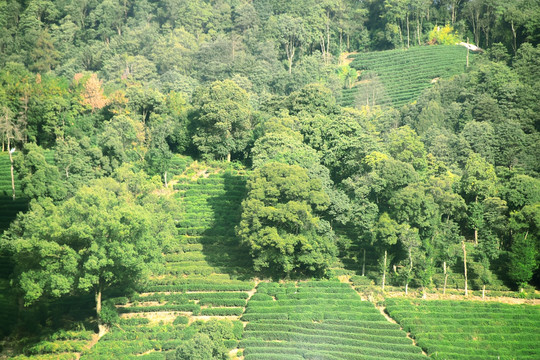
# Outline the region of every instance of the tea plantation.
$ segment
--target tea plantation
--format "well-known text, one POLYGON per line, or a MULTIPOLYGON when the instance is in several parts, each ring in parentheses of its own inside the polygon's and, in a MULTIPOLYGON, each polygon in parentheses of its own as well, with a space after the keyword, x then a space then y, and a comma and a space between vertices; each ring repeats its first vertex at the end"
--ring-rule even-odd
MULTIPOLYGON (((57 331, 45 339, 24 346, 24 354, 15 359, 78 359, 176 359, 177 351, 200 332, 217 339, 220 351, 236 359, 256 360, 345 359, 383 360, 388 359, 426 359, 424 351, 433 359, 537 359, 540 355, 537 345, 540 341, 540 307, 491 303, 447 301, 426 301, 406 299, 386 299, 387 312, 400 324, 389 322, 370 301, 366 301, 358 294, 370 281, 356 274, 353 258, 341 257, 332 270, 333 275, 350 275, 352 283, 329 280, 287 281, 277 282, 254 280, 250 267, 250 254, 240 244, 234 230, 240 220, 242 200, 246 193, 246 172, 230 165, 197 163, 187 157, 175 156, 170 170, 172 194, 178 207, 174 214, 179 237, 166 245, 163 253, 164 265, 157 269, 133 292, 118 296, 110 294, 105 296, 104 309, 112 310, 112 318, 118 317, 105 335, 97 341, 97 333, 84 329, 73 331, 57 331), (405 332, 410 332, 419 346, 415 346, 405 332)), ((9 325, 16 308, 14 300, 0 296, 4 311, 0 314, 2 323, 9 325)), ((368 261, 366 273, 376 272, 374 263, 368 261)), ((8 280, 1 280, 0 291, 8 286, 8 280)))
MULTIPOLYGON (((382 94, 378 96, 380 100, 376 101, 376 105, 391 105, 398 107, 416 100, 423 90, 429 87, 436 78, 447 78, 464 72, 466 68, 466 48, 458 45, 452 46, 437 45, 439 46, 425 46, 413 47, 407 50, 400 49, 356 54, 350 56, 353 60, 350 66, 363 72, 374 74, 379 78, 383 86, 382 94)), ((359 92, 364 91, 363 87, 367 86, 365 81, 350 89, 343 90, 340 102, 342 106, 354 106, 359 92)), ((470 63, 474 58, 474 54, 470 52, 470 63)))
POLYGON ((425 357, 419 348, 415 347, 398 325, 388 322, 370 302, 365 301, 347 284, 335 281, 309 281, 294 283, 260 283, 241 320, 248 322, 240 346, 244 349, 245 359, 367 359, 421 359, 425 357))
POLYGON ((540 359, 540 307, 529 305, 513 305, 490 302, 466 301, 420 300, 414 299, 392 298, 385 301, 389 315, 397 320, 403 328, 414 336, 418 344, 434 359, 486 360, 491 359, 540 359))
POLYGON ((121 317, 119 326, 111 329, 90 352, 83 355, 82 359, 126 359, 139 358, 163 359, 174 356, 175 350, 203 326, 202 320, 214 319, 222 322, 220 326, 231 329, 235 335, 225 340, 224 345, 230 350, 236 347, 244 326, 238 321, 244 310, 247 300, 256 283, 251 280, 242 280, 242 273, 249 263, 247 254, 240 248, 234 233, 234 225, 240 220, 240 204, 245 192, 245 177, 242 171, 200 168, 196 163, 189 167, 187 162, 177 158, 180 170, 188 168, 174 185, 175 196, 182 210, 177 214, 178 240, 167 245, 164 254, 165 268, 154 274, 131 296, 111 299, 116 304, 121 317))

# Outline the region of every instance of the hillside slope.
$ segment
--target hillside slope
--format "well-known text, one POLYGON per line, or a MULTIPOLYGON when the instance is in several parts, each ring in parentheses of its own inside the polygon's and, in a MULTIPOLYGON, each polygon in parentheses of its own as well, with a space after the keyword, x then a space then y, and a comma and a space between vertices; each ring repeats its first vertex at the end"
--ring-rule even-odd
MULTIPOLYGON (((466 68, 466 48, 458 45, 452 46, 432 46, 413 47, 406 50, 400 49, 375 52, 361 53, 350 55, 353 60, 349 66, 361 71, 360 82, 350 89, 343 90, 340 102, 342 106, 382 105, 391 105, 398 107, 416 100, 423 90, 427 88, 439 78, 446 78, 464 72, 466 68)), ((474 61, 474 54, 470 52, 470 62, 474 61)))

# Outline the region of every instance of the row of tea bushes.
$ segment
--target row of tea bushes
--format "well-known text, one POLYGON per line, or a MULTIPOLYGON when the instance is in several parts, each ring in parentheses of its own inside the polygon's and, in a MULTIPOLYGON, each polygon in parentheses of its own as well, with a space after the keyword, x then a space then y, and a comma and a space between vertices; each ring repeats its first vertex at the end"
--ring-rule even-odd
POLYGON ((304 359, 420 359, 425 358, 418 347, 415 347, 397 325, 388 322, 371 303, 361 300, 360 296, 347 284, 334 281, 308 281, 295 283, 260 283, 255 294, 249 301, 242 320, 248 321, 240 346, 244 348, 245 359, 293 359, 297 357, 304 359))
POLYGON ((540 359, 540 354, 540 306, 530 305, 515 305, 491 302, 469 301, 429 300, 393 298, 385 300, 388 313, 416 338, 418 344, 434 359, 540 359))

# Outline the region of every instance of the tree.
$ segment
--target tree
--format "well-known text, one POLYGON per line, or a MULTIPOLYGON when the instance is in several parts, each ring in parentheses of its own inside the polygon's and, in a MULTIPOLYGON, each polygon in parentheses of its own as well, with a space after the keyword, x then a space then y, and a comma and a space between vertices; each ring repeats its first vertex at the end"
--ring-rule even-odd
POLYGON ((68 137, 58 142, 54 153, 55 162, 62 180, 66 187, 67 193, 70 198, 78 188, 89 183, 93 179, 103 176, 104 171, 103 167, 105 159, 100 148, 91 142, 87 136, 80 139, 76 139, 71 137, 68 137))
POLYGON ((508 274, 518 287, 522 288, 531 280, 535 270, 538 268, 538 260, 537 262, 538 254, 532 236, 530 238, 526 232, 525 234, 516 234, 514 237, 510 254, 510 261, 508 270, 508 274))
POLYGON ((115 116, 110 120, 104 124, 103 130, 98 136, 98 143, 102 150, 105 160, 104 169, 106 173, 110 174, 124 163, 129 161, 134 162, 143 162, 147 151, 146 136, 144 124, 141 122, 123 114, 115 116))
POLYGON ((146 154, 146 163, 151 173, 159 174, 162 175, 163 180, 166 187, 168 186, 167 173, 173 154, 167 141, 167 139, 173 131, 173 124, 170 118, 166 116, 155 116, 151 123, 149 131, 150 145, 149 150, 146 154))
POLYGON ((495 172, 494 167, 481 156, 473 152, 469 157, 465 166, 464 172, 460 182, 460 186, 464 194, 469 199, 473 199, 474 204, 470 205, 471 216, 470 214, 471 227, 474 231, 475 244, 478 244, 478 231, 482 223, 483 211, 482 206, 478 201, 494 195, 497 189, 497 176, 495 172))
POLYGON ((374 234, 374 239, 377 244, 384 250, 384 255, 383 259, 380 263, 382 272, 382 290, 384 291, 386 280, 386 275, 388 268, 389 264, 388 257, 388 247, 393 245, 397 243, 399 236, 401 228, 397 222, 390 218, 390 216, 385 211, 379 218, 375 225, 374 234))
POLYGON ((103 81, 98 79, 97 74, 93 73, 86 79, 82 74, 76 74, 74 78, 75 82, 84 81, 83 86, 83 90, 81 94, 82 98, 81 103, 90 107, 93 113, 97 110, 101 109, 107 105, 108 101, 103 94, 103 90, 102 87, 103 81))
POLYGON ((193 338, 185 342, 177 349, 176 354, 176 360, 208 360, 217 359, 213 357, 213 343, 207 334, 202 333, 198 333, 193 336, 193 338))
POLYGON ((125 183, 120 183, 110 178, 102 178, 78 190, 74 196, 60 205, 54 205, 50 199, 43 199, 32 203, 30 211, 19 218, 2 239, 2 247, 10 252, 16 262, 15 277, 17 286, 23 294, 25 304, 29 305, 44 297, 58 297, 76 292, 93 292, 95 296, 96 314, 100 315, 102 294, 103 290, 114 285, 127 286, 140 278, 148 268, 150 263, 161 259, 161 239, 169 238, 174 228, 173 219, 160 218, 160 232, 153 231, 158 228, 151 223, 156 219, 153 212, 138 204, 125 183))
POLYGON ((254 263, 255 271, 266 270, 276 275, 307 274, 324 274, 335 255, 336 250, 329 224, 318 218, 317 214, 326 209, 330 203, 327 195, 322 191, 320 181, 309 178, 305 169, 298 166, 270 162, 255 171, 248 182, 248 194, 242 205, 242 220, 237 228, 237 232, 243 243, 249 247, 254 263))
POLYGON ((415 169, 419 171, 424 170, 427 165, 425 148, 419 137, 414 130, 407 125, 406 125, 397 129, 392 129, 387 137, 388 148, 389 152, 395 159, 412 164, 415 169))
POLYGON ((230 80, 212 82, 209 86, 199 88, 193 95, 194 114, 193 125, 195 129, 193 141, 203 155, 207 157, 225 158, 230 162, 232 154, 244 151, 251 137, 252 128, 251 123, 252 112, 247 92, 230 80))
POLYGON ((399 236, 399 240, 403 248, 406 250, 408 263, 407 263, 405 271, 405 293, 408 294, 408 286, 413 274, 414 263, 417 262, 420 254, 421 241, 418 233, 418 229, 411 227, 407 224, 403 224, 399 236))
POLYGON ((61 178, 57 167, 47 162, 44 149, 33 143, 26 143, 22 151, 16 154, 15 162, 15 166, 20 180, 22 191, 26 196, 32 199, 44 198, 46 197, 50 198, 54 201, 60 201, 64 199, 68 193, 65 185, 61 178))
POLYGON ((284 47, 288 63, 288 70, 289 74, 292 74, 293 61, 297 51, 297 49, 303 45, 306 39, 306 30, 302 18, 295 18, 287 14, 283 14, 276 19, 277 25, 277 32, 278 40, 282 45, 284 47))

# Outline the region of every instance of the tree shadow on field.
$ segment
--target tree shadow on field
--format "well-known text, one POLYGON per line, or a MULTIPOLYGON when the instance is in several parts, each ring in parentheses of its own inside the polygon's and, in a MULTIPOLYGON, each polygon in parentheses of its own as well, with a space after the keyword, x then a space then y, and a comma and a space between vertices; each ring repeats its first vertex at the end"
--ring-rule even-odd
POLYGON ((246 182, 246 178, 228 171, 223 174, 224 183, 223 187, 226 192, 215 196, 211 196, 206 200, 213 212, 214 218, 213 224, 202 234, 201 241, 203 245, 203 253, 210 266, 218 268, 220 272, 228 274, 241 279, 248 279, 254 277, 251 272, 252 266, 252 261, 247 247, 240 244, 240 240, 235 231, 236 226, 240 223, 242 211, 242 202, 245 198, 247 193, 246 182))

